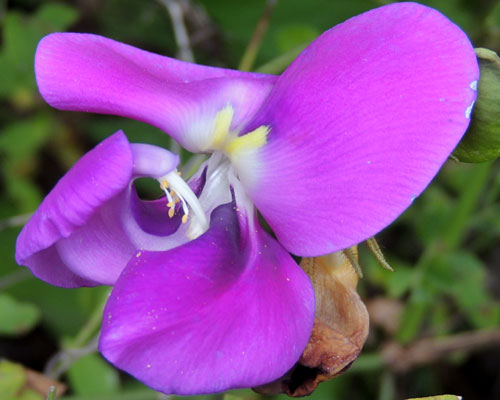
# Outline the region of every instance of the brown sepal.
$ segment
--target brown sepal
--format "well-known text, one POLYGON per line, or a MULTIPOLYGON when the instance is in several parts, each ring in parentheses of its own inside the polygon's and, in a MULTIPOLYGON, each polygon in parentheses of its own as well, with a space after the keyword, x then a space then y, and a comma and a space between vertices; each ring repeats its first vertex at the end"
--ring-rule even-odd
MULTIPOLYGON (((257 392, 265 394, 285 393, 293 397, 299 397, 311 394, 316 388, 320 382, 326 381, 344 372, 359 355, 368 334, 369 320, 366 308, 356 291, 358 277, 347 259, 341 251, 326 256, 311 258, 304 258, 300 265, 309 276, 313 284, 316 298, 316 311, 314 327, 309 341, 299 361, 285 376, 274 382, 255 388, 257 392)), ((357 248, 352 248, 355 253, 357 248)))

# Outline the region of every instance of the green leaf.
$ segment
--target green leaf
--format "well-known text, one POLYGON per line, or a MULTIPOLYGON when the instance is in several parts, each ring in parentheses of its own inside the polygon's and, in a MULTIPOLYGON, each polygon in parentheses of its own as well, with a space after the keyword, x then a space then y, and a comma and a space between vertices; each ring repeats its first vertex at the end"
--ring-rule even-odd
POLYGON ((281 55, 270 60, 256 69, 255 72, 270 74, 279 74, 283 72, 293 61, 304 49, 307 45, 301 45, 281 55))
POLYGON ((22 366, 5 360, 1 360, 0 363, 0 395, 7 397, 12 397, 18 392, 19 392, 24 385, 26 380, 25 374, 22 366))
POLYGON ((39 28, 41 33, 53 32, 66 30, 69 26, 76 22, 79 13, 71 6, 61 3, 46 3, 38 9, 34 19, 39 28))
POLYGON ((306 45, 311 42, 321 34, 317 29, 310 25, 296 23, 298 24, 292 24, 285 26, 276 32, 275 39, 279 52, 287 52, 294 49, 299 46, 306 45))
POLYGON ((31 389, 27 388, 23 388, 26 383, 26 375, 23 366, 21 365, 4 360, 0 361, 0 395, 2 400, 43 400, 43 397, 39 394, 31 389))
POLYGON ((13 162, 21 162, 33 157, 43 144, 47 142, 51 134, 54 130, 54 124, 58 123, 49 115, 41 113, 30 118, 13 123, 3 128, 0 132, 0 151, 13 162))
POLYGON ((398 333, 397 334, 397 340, 404 344, 408 343, 416 337, 420 329, 422 321, 428 313, 428 311, 432 305, 430 300, 428 294, 422 291, 417 293, 414 297, 410 299, 403 312, 398 333))
POLYGON ((448 194, 439 185, 430 185, 425 192, 425 197, 420 200, 414 209, 409 210, 413 215, 413 223, 419 238, 424 245, 428 246, 436 240, 439 240, 451 217, 452 203, 448 194))
POLYGON ((112 366, 107 363, 97 354, 89 354, 76 361, 68 371, 68 378, 75 393, 79 395, 97 395, 117 393, 120 390, 118 372, 112 366))
POLYGON ((0 335, 19 335, 27 332, 33 328, 39 321, 41 314, 39 309, 35 305, 19 302, 7 294, 0 294, 0 335))
POLYGON ((2 76, 2 83, 0 87, 0 96, 10 96, 13 101, 19 105, 31 105, 37 95, 34 74, 34 56, 37 44, 42 37, 52 32, 65 30, 71 24, 76 21, 78 14, 72 7, 59 3, 45 3, 40 7, 35 15, 29 16, 16 12, 9 11, 3 20, 3 46, 0 55, 0 76, 2 76))
POLYGON ((17 213, 24 213, 33 211, 39 204, 42 198, 40 191, 36 184, 33 182, 31 174, 36 169, 37 163, 37 155, 41 147, 47 143, 52 134, 59 126, 57 122, 52 118, 51 114, 40 113, 32 117, 11 124, 0 130, 0 154, 2 157, 1 170, 8 195, 10 200, 17 205, 17 213))
POLYGON ((448 254, 446 258, 448 267, 451 272, 453 284, 446 285, 446 290, 454 299, 462 311, 477 328, 481 329, 497 327, 500 323, 500 305, 493 298, 487 289, 487 280, 486 269, 482 262, 473 253, 463 252, 448 254))

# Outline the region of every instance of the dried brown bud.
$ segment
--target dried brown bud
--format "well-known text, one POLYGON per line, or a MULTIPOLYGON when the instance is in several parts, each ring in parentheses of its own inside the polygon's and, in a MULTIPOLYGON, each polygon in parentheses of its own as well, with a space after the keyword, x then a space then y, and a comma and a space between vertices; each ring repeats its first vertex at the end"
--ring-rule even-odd
MULTIPOLYGON (((293 397, 299 397, 311 394, 316 388, 320 382, 326 381, 344 372, 358 356, 368 335, 369 319, 367 311, 356 290, 358 276, 349 261, 341 251, 326 256, 311 258, 304 258, 300 265, 309 276, 313 284, 316 298, 316 311, 314 327, 309 341, 298 363, 282 378, 274 382, 255 388, 257 392, 265 394, 285 393, 293 397)), ((353 251, 357 257, 357 250, 354 246, 353 251)))

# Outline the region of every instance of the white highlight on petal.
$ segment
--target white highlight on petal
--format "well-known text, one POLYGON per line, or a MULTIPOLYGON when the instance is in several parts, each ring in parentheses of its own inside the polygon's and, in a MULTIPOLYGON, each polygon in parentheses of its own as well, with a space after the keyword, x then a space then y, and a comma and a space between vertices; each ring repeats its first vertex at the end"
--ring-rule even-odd
POLYGON ((465 113, 465 117, 468 119, 470 119, 471 114, 474 104, 474 102, 472 102, 470 106, 466 108, 465 113))
POLYGON ((470 88, 475 91, 477 91, 478 83, 478 81, 476 80, 470 83, 470 88))

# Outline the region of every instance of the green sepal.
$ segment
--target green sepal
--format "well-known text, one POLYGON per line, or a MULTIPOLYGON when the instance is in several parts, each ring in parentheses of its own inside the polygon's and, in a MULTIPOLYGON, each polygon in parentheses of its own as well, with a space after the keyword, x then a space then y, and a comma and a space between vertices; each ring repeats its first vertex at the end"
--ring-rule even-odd
POLYGON ((474 108, 472 112, 471 123, 464 137, 455 150, 453 155, 461 161, 465 162, 476 163, 489 161, 500 157, 500 59, 494 51, 482 48, 475 49, 480 68, 480 77, 478 85, 478 95, 474 108))

